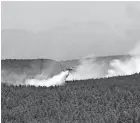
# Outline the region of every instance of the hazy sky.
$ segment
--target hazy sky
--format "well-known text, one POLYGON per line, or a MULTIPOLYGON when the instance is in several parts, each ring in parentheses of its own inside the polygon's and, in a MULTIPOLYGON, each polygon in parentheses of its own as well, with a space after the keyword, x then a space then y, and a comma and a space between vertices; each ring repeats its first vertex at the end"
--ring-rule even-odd
POLYGON ((127 15, 126 12, 126 8, 127 2, 51 2, 47 1, 49 2, 2 2, 2 29, 11 28, 20 28, 34 31, 45 30, 56 26, 63 25, 63 23, 71 23, 77 21, 77 22, 86 21, 92 21, 99 20, 116 23, 126 23, 130 22, 130 20, 127 15))
POLYGON ((32 40, 20 40, 24 45, 18 47, 19 41, 15 39, 11 39, 15 43, 4 37, 9 37, 14 33, 8 34, 2 34, 2 57, 5 58, 21 58, 42 57, 47 58, 51 58, 59 60, 64 59, 69 59, 82 57, 89 54, 104 55, 122 54, 128 52, 135 44, 139 40, 140 28, 140 2, 90 2, 2 2, 2 15, 1 22, 2 30, 11 29, 26 30, 30 34, 32 32, 36 33, 32 36, 37 38, 31 38, 32 40), (138 35, 132 35, 136 33, 138 35))

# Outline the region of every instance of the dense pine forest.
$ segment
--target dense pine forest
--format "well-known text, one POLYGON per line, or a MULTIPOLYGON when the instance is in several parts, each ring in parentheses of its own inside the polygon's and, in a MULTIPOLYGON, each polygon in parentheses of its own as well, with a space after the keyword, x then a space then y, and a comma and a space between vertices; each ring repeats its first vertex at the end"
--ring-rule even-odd
POLYGON ((21 86, 8 85, 2 82, 1 89, 1 122, 4 123, 140 123, 140 74, 136 74, 128 76, 123 76, 107 78, 99 79, 95 79, 76 81, 72 81, 66 82, 66 84, 62 86, 48 87, 42 87, 28 86, 20 85, 21 86))

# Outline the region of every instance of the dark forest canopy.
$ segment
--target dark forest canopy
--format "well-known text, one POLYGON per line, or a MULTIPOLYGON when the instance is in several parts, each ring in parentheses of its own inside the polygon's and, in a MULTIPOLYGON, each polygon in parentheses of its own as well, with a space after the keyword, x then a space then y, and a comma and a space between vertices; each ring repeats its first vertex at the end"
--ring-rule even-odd
POLYGON ((64 123, 69 122, 86 123, 84 122, 93 123, 116 123, 114 122, 125 123, 133 122, 137 123, 140 122, 140 81, 140 74, 133 74, 135 75, 125 76, 114 77, 103 79, 96 79, 77 81, 72 81, 68 83, 64 86, 46 87, 24 86, 18 86, 2 84, 1 89, 2 89, 1 98, 1 102, 2 110, 1 108, 2 116, 2 123, 9 122, 19 123, 21 122, 30 123, 34 123, 36 122, 41 123, 45 122, 54 123, 64 123))

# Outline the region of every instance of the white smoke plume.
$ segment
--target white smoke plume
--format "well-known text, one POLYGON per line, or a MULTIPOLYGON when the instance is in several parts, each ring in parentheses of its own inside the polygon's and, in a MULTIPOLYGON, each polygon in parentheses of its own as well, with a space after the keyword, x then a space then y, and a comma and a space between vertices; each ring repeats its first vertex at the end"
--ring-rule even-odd
POLYGON ((67 79, 68 81, 73 80, 80 80, 87 79, 98 78, 109 77, 123 75, 129 75, 133 74, 138 73, 140 72, 140 43, 138 43, 129 53, 130 56, 131 54, 131 57, 123 60, 119 59, 114 59, 110 61, 109 66, 110 67, 103 67, 106 65, 102 62, 103 63, 100 63, 96 61, 96 57, 92 57, 94 56, 87 58, 83 58, 85 59, 80 60, 80 64, 73 73, 71 73, 67 79))
POLYGON ((70 74, 67 79, 68 80, 81 80, 93 78, 99 78, 103 76, 103 71, 102 66, 103 68, 104 64, 100 64, 96 63, 95 59, 96 60, 97 59, 93 56, 89 57, 85 57, 84 59, 80 60, 80 65, 78 66, 77 67, 75 71, 71 73, 70 74))
POLYGON ((107 65, 103 62, 99 62, 97 61, 95 56, 91 55, 80 60, 80 65, 77 66, 76 69, 71 72, 69 70, 63 71, 59 74, 51 78, 47 79, 37 79, 39 78, 31 79, 27 79, 25 82, 26 85, 43 86, 47 86, 47 87, 51 86, 60 85, 64 85, 66 80, 68 81, 75 80, 80 80, 96 78, 110 77, 114 76, 123 75, 129 75, 133 74, 138 73, 140 72, 140 43, 136 45, 136 47, 132 50, 131 50, 129 54, 131 55, 131 57, 124 59, 115 59, 111 60, 108 64, 108 67, 105 66, 107 65))
POLYGON ((62 71, 61 73, 49 79, 28 79, 25 81, 25 85, 29 85, 40 86, 46 86, 46 87, 58 85, 64 85, 65 83, 65 81, 68 75, 69 75, 69 71, 62 71))
MULTIPOLYGON (((132 56, 131 58, 124 60, 121 61, 120 59, 115 59, 111 61, 110 60, 109 67, 110 68, 106 68, 104 67, 104 63, 96 63, 95 60, 91 59, 86 59, 82 61, 80 62, 82 62, 76 69, 73 73, 71 73, 67 79, 68 81, 73 80, 80 80, 96 78, 100 78, 116 76, 123 75, 129 75, 133 74, 138 73, 140 72, 140 56, 132 56)), ((96 59, 95 57, 94 59, 96 59)))
POLYGON ((140 71, 140 56, 131 56, 133 57, 124 61, 121 61, 117 59, 113 60, 110 64, 111 69, 108 70, 108 74, 105 76, 108 77, 122 75, 131 75, 135 73, 139 73, 140 71))
POLYGON ((106 77, 122 75, 130 75, 135 73, 139 73, 140 71, 140 43, 139 41, 136 45, 129 53, 132 57, 129 59, 127 59, 123 61, 121 61, 117 59, 114 60, 110 63, 111 69, 108 70, 108 75, 107 73, 106 77))

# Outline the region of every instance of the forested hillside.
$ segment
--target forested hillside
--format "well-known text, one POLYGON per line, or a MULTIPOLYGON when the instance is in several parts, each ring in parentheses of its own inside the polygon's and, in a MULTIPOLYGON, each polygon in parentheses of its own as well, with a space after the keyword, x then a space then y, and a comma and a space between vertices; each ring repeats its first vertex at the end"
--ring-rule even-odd
POLYGON ((54 87, 48 87, 50 88, 45 87, 25 86, 17 86, 2 84, 1 103, 2 123, 139 123, 140 121, 140 74, 135 74, 135 75, 115 77, 111 78, 101 79, 95 79, 78 81, 74 81, 68 82, 64 86, 54 87))

